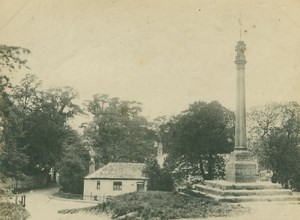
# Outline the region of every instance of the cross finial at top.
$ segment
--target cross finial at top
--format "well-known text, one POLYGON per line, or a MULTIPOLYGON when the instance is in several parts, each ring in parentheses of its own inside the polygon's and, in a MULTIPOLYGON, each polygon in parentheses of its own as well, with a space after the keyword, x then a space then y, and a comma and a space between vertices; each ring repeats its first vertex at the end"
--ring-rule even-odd
POLYGON ((240 33, 240 42, 242 37, 242 35, 241 37, 242 33, 242 29, 241 31, 242 27, 241 16, 240 17, 238 20, 240 33))

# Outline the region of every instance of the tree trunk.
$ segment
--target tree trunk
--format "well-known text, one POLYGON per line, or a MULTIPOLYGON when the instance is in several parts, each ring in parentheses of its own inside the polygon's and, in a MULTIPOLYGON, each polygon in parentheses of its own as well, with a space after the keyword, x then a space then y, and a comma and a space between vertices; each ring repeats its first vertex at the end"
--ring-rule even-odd
POLYGON ((204 170, 202 158, 200 158, 199 161, 201 176, 202 174, 203 179, 206 179, 205 170, 204 170))
POLYGON ((207 178, 208 180, 212 180, 214 177, 213 167, 214 163, 213 158, 214 160, 213 155, 212 153, 209 153, 208 158, 208 171, 207 178))

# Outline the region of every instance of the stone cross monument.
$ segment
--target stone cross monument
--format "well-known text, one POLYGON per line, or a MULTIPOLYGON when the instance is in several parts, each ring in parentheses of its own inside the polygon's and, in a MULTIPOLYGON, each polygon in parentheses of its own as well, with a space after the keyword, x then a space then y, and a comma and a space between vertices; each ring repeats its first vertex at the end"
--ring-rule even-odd
POLYGON ((237 70, 237 80, 236 103, 236 108, 235 131, 235 147, 233 152, 231 153, 229 161, 226 167, 226 180, 230 182, 242 183, 247 182, 256 182, 257 170, 257 164, 253 159, 251 153, 247 149, 246 126, 246 121, 245 88, 245 67, 246 61, 244 52, 246 49, 246 44, 242 41, 238 41, 235 49, 237 53, 235 62, 237 70))
POLYGON ((193 193, 199 193, 220 201, 235 202, 262 201, 294 201, 300 198, 293 195, 291 190, 283 189, 279 184, 275 184, 267 181, 267 182, 256 181, 257 177, 257 165, 251 154, 247 149, 246 128, 245 91, 245 66, 246 62, 245 55, 246 46, 244 42, 239 40, 235 49, 237 53, 235 62, 237 70, 237 80, 236 103, 235 135, 235 144, 234 151, 230 154, 228 163, 226 165, 226 180, 205 180, 204 184, 200 183, 194 185, 193 193))

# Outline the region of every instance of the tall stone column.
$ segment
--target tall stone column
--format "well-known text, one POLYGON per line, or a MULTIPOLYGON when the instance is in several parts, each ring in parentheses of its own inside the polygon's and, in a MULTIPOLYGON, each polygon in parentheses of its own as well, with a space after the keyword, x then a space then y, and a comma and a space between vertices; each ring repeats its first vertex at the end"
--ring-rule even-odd
POLYGON ((242 41, 238 41, 235 49, 237 53, 235 62, 237 70, 237 80, 236 103, 236 108, 235 131, 235 146, 234 150, 231 154, 228 162, 226 166, 226 180, 230 182, 242 183, 245 182, 255 182, 257 174, 257 167, 256 163, 253 159, 251 153, 247 149, 246 126, 246 113, 245 90, 245 67, 246 61, 244 52, 246 49, 246 44, 242 41))
POLYGON ((236 100, 236 111, 235 132, 235 149, 238 150, 247 150, 246 131, 246 119, 245 88, 245 67, 246 61, 244 53, 245 49, 246 51, 246 46, 244 42, 242 41, 238 41, 238 43, 236 47, 236 51, 237 53, 235 63, 236 63, 237 73, 237 79, 236 100))

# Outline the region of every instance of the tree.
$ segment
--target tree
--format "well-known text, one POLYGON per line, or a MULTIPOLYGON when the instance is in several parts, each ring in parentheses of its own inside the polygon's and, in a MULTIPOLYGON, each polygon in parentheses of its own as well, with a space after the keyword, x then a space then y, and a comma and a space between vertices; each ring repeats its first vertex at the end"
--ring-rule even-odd
POLYGON ((0 162, 0 167, 1 181, 5 176, 11 177, 22 178, 22 172, 20 172, 21 167, 25 166, 28 161, 26 155, 21 152, 19 152, 12 138, 7 138, 11 132, 8 126, 11 118, 15 118, 16 116, 13 112, 14 107, 9 99, 9 95, 6 90, 12 87, 12 86, 9 80, 8 74, 20 69, 25 66, 26 67, 27 60, 23 58, 23 55, 29 54, 31 52, 27 49, 23 48, 4 45, 0 45, 0 162))
MULTIPOLYGON (((2 111, 5 116, 5 119, 3 136, 5 140, 6 146, 3 150, 2 161, 2 171, 6 176, 14 178, 21 181, 24 176, 23 169, 29 164, 29 156, 25 154, 25 148, 22 143, 19 143, 21 138, 23 137, 25 133, 23 127, 25 119, 24 115, 26 115, 25 112, 28 109, 26 105, 20 105, 18 98, 24 96, 26 97, 26 101, 30 100, 29 93, 24 90, 19 91, 19 97, 17 92, 16 92, 19 87, 15 87, 17 88, 12 88, 14 94, 7 95, 6 100, 3 106, 4 110, 2 111)), ((36 78, 32 75, 28 75, 22 82, 26 81, 26 87, 29 88, 30 83, 33 83, 36 78)))
POLYGON ((17 117, 11 117, 10 123, 7 126, 6 139, 15 143, 17 151, 25 154, 28 158, 28 165, 21 170, 29 175, 42 171, 49 171, 51 168, 56 167, 56 163, 59 161, 62 154, 62 146, 65 139, 70 128, 68 124, 69 119, 82 112, 78 105, 73 103, 77 95, 73 89, 67 87, 65 88, 59 88, 49 89, 44 92, 41 88, 41 83, 34 75, 26 75, 19 86, 14 87, 11 99, 14 107, 11 116, 15 115, 17 117))
POLYGON ((169 122, 162 127, 163 144, 168 154, 166 163, 179 177, 186 178, 190 175, 200 175, 204 179, 221 178, 224 174, 224 159, 220 154, 228 153, 233 149, 234 131, 234 114, 217 102, 215 101, 210 103, 202 102, 196 102, 190 105, 188 110, 177 116, 172 118, 169 122))
POLYGON ((151 156, 146 159, 145 164, 145 168, 142 172, 149 178, 147 188, 149 190, 169 191, 172 191, 174 188, 174 184, 171 173, 165 168, 161 168, 158 163, 155 157, 151 156))
MULTIPOLYGON (((3 45, 0 45, 0 127, 2 132, 4 124, 5 118, 8 113, 8 108, 11 104, 8 98, 7 88, 11 88, 11 84, 7 75, 9 73, 16 71, 16 69, 20 69, 24 66, 28 68, 28 66, 26 66, 27 60, 21 57, 25 54, 25 55, 30 53, 29 49, 19 47, 3 45)), ((3 140, 1 140, 2 145, 4 145, 3 140)), ((2 138, 1 135, 0 138, 2 138)))
POLYGON ((285 188, 290 187, 300 190, 300 151, 299 147, 300 127, 300 105, 295 102, 290 102, 288 103, 280 104, 276 103, 268 104, 254 108, 249 115, 249 128, 250 148, 257 157, 261 169, 271 170, 273 173, 272 181, 281 183, 285 188))
POLYGON ((106 95, 95 95, 92 101, 88 101, 86 106, 89 113, 93 114, 93 120, 85 126, 84 133, 85 137, 89 140, 96 153, 96 160, 100 163, 106 164, 110 162, 144 162, 145 158, 154 151, 153 145, 155 136, 153 131, 149 127, 148 121, 140 115, 142 109, 140 103, 133 101, 123 101, 117 98, 111 98, 106 95))
POLYGON ((88 167, 89 155, 88 151, 84 146, 82 139, 76 131, 70 129, 68 136, 63 145, 63 153, 61 161, 58 165, 58 169, 60 174, 60 184, 65 192, 68 192, 76 194, 83 194, 83 188, 84 178, 88 173, 88 167))
POLYGON ((81 111, 79 107, 71 102, 76 96, 70 88, 62 89, 57 88, 52 90, 52 89, 42 93, 38 109, 35 109, 34 113, 29 115, 26 125, 27 135, 22 140, 22 142, 28 145, 26 153, 30 158, 30 166, 32 167, 46 168, 55 167, 56 162, 59 161, 62 153, 62 146, 67 134, 66 133, 70 128, 67 123, 68 120, 81 111))

